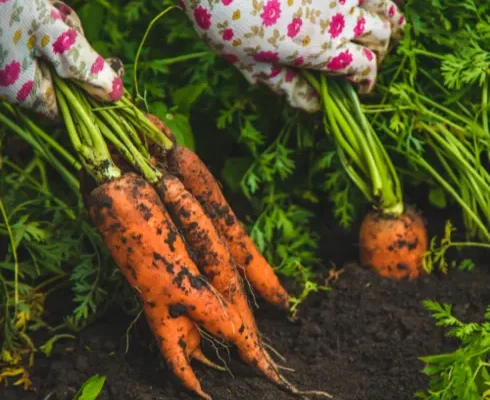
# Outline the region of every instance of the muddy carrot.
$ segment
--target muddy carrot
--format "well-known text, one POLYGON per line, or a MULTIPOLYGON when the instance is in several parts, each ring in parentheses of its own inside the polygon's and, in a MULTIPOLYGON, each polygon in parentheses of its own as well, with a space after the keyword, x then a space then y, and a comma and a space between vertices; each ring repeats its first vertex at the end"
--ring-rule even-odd
MULTIPOLYGON (((237 346, 239 354, 243 361, 259 370, 272 381, 278 385, 291 391, 295 390, 279 373, 269 359, 257 337, 252 332, 250 327, 245 324, 237 310, 212 288, 187 253, 185 244, 153 187, 145 180, 135 174, 127 173, 121 178, 101 185, 92 191, 88 199, 89 214, 95 226, 101 234, 112 256, 129 282, 135 289, 146 308, 163 304, 173 307, 174 312, 188 316, 213 335, 231 342, 237 346)), ((161 324, 161 321, 153 321, 153 324, 161 324)))
POLYGON ((169 368, 179 379, 185 387, 194 392, 204 399, 211 400, 211 397, 203 391, 200 383, 191 367, 189 362, 192 357, 193 352, 199 349, 199 335, 192 335, 194 324, 190 319, 183 316, 178 316, 174 318, 168 306, 163 303, 154 303, 144 302, 143 306, 148 323, 154 335, 161 352, 169 368))
POLYGON ((189 149, 177 145, 168 155, 169 171, 177 176, 183 183, 185 187, 201 204, 213 222, 219 233, 225 240, 235 261, 242 268, 246 278, 260 295, 269 302, 283 308, 288 308, 288 294, 281 284, 274 270, 259 251, 243 227, 224 197, 217 181, 197 155, 189 149))
POLYGON ((181 181, 174 176, 167 174, 157 186, 157 190, 173 220, 180 229, 185 240, 192 249, 197 266, 204 274, 212 286, 231 304, 238 310, 244 321, 253 331, 257 329, 255 319, 249 304, 238 269, 226 243, 219 235, 216 229, 198 201, 185 188, 181 181))

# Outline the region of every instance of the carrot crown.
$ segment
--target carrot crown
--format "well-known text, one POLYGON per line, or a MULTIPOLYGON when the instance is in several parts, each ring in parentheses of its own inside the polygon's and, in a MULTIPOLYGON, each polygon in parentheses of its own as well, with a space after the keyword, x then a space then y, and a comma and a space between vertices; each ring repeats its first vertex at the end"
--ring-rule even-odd
POLYGON ((112 105, 104 105, 87 96, 83 90, 74 83, 64 81, 53 71, 54 86, 60 110, 68 133, 75 150, 78 155, 83 166, 98 184, 116 179, 121 176, 121 170, 117 167, 112 158, 105 140, 108 140, 127 162, 143 175, 147 181, 154 183, 161 179, 161 173, 151 163, 146 138, 160 148, 167 151, 173 147, 172 141, 163 134, 131 101, 126 95, 119 101, 112 105))

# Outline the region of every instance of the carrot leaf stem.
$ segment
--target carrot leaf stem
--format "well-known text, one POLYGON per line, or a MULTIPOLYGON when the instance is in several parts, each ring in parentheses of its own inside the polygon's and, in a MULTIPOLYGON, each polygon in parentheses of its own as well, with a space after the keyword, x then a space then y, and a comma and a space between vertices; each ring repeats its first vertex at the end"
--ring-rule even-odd
POLYGON ((366 118, 357 95, 353 88, 345 78, 339 82, 338 79, 327 78, 322 74, 318 80, 311 72, 301 71, 304 77, 320 95, 323 105, 325 130, 331 133, 334 140, 344 169, 349 177, 372 205, 382 213, 398 216, 404 212, 404 207, 400 180, 391 159, 372 126, 366 118))
POLYGON ((93 177, 98 184, 116 179, 121 176, 121 171, 114 163, 112 159, 106 143, 94 120, 84 106, 84 103, 78 99, 72 88, 53 72, 53 78, 56 95, 62 116, 63 116, 66 128, 74 146, 75 150, 79 155, 84 166, 93 177), (83 142, 79 133, 82 129, 86 129, 86 133, 90 133, 91 143, 83 142), (84 128, 79 127, 84 124, 84 128))

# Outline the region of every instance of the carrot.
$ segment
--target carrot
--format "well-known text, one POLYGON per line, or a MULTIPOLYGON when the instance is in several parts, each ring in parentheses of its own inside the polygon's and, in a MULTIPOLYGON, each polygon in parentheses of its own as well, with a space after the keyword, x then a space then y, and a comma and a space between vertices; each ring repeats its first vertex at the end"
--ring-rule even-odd
POLYGON ((167 154, 169 170, 177 176, 183 183, 186 189, 200 202, 220 234, 226 242, 235 261, 240 267, 246 278, 260 295, 269 302, 285 309, 288 309, 288 294, 281 284, 274 270, 258 250, 242 226, 224 197, 217 181, 197 155, 189 149, 178 145, 167 154))
POLYGON ((397 279, 407 277, 411 279, 418 278, 423 272, 422 261, 428 246, 428 241, 426 229, 421 217, 412 207, 406 207, 404 213, 396 216, 384 215, 375 211, 369 212, 363 221, 360 230, 360 261, 363 266, 373 269, 381 275, 387 277, 392 277, 397 279))
MULTIPOLYGON (((146 317, 159 345, 161 351, 168 364, 184 385, 204 399, 210 399, 209 395, 203 391, 189 364, 190 358, 196 358, 212 366, 199 349, 200 336, 195 325, 200 326, 213 335, 233 343, 243 361, 261 372, 270 380, 283 389, 299 395, 309 393, 301 392, 280 375, 276 366, 264 349, 252 326, 244 321, 239 311, 210 285, 189 256, 184 242, 153 186, 165 176, 150 161, 149 154, 137 137, 134 124, 141 120, 141 116, 131 116, 132 120, 119 123, 110 112, 101 111, 105 123, 94 114, 86 98, 55 76, 56 94, 69 136, 95 188, 84 194, 83 199, 92 223, 102 237, 113 259, 142 302, 146 317), (144 178, 133 172, 124 172, 114 163, 104 137, 108 139, 114 147, 134 169, 142 174, 144 178)), ((146 118, 146 128, 151 134, 150 141, 159 140, 162 150, 169 150, 167 136, 164 141, 158 136, 162 133, 146 118)), ((309 392, 329 397, 326 392, 309 392)))
POLYGON ((143 306, 148 323, 154 335, 163 356, 171 370, 188 389, 194 392, 204 399, 211 400, 211 397, 203 391, 200 383, 190 365, 189 360, 196 351, 200 354, 198 345, 199 341, 199 332, 197 330, 197 335, 189 333, 194 332, 195 327, 193 321, 183 316, 174 319, 167 304, 161 303, 151 303, 145 302, 143 306))
POLYGON ((156 188, 173 220, 180 229, 186 241, 195 253, 196 262, 212 286, 231 304, 239 311, 245 324, 253 331, 257 329, 255 319, 247 299, 246 293, 235 262, 226 243, 219 235, 216 229, 198 201, 185 188, 181 181, 174 176, 166 174, 156 188))
MULTIPOLYGON (((127 280, 135 289, 143 303, 155 335, 161 334, 165 322, 162 305, 186 315, 213 335, 232 342, 238 349, 238 353, 244 362, 257 369, 277 385, 294 393, 301 393, 280 375, 249 326, 245 324, 238 311, 212 288, 202 275, 187 253, 185 245, 176 228, 154 189, 147 181, 133 173, 127 173, 120 178, 101 184, 91 192, 87 200, 91 220, 102 236, 107 247, 127 280)), ((168 354, 167 362, 171 361, 173 370, 180 369, 184 372, 184 384, 188 387, 196 387, 188 371, 181 351, 175 348, 178 344, 178 337, 161 336, 174 343, 164 348, 164 357, 168 354)))

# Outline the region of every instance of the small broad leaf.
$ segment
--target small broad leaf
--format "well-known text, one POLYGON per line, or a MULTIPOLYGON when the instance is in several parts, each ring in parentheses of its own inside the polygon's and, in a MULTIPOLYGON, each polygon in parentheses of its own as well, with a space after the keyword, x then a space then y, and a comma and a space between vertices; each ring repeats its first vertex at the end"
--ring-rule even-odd
POLYGON ((79 391, 72 400, 96 400, 100 393, 105 383, 106 378, 98 375, 94 375, 85 382, 82 386, 79 391))
POLYGON ((195 149, 195 142, 194 137, 190 123, 188 117, 182 114, 167 113, 161 120, 167 125, 174 135, 176 139, 178 144, 186 147, 194 151, 195 149))
POLYGON ((429 200, 431 204, 441 209, 446 207, 447 206, 447 202, 446 195, 443 189, 438 187, 436 188, 432 188, 429 193, 429 200))
POLYGON ((176 90, 172 94, 172 98, 174 105, 178 107, 178 112, 187 116, 189 115, 192 104, 195 102, 202 93, 208 86, 206 82, 194 85, 188 85, 176 90))

